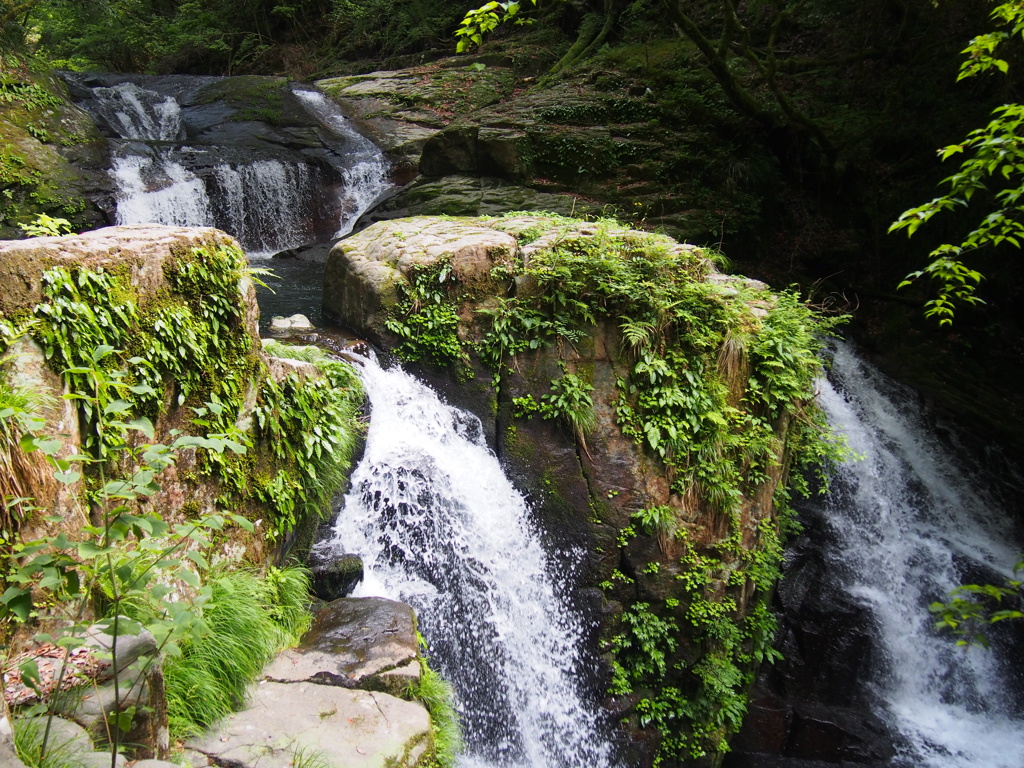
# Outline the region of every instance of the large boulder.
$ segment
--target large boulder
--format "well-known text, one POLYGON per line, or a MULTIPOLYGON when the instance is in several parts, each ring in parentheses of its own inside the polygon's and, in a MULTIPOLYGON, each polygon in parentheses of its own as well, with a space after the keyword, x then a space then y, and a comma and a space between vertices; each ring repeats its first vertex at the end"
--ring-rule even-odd
POLYGON ((216 764, 250 768, 290 768, 303 758, 323 760, 324 764, 360 768, 408 768, 429 764, 430 744, 430 718, 422 705, 382 693, 306 683, 288 684, 267 681, 256 686, 248 707, 230 718, 206 737, 189 742, 190 747, 210 757, 216 764))
MULTIPOLYGON (((378 223, 336 245, 326 265, 324 312, 403 359, 454 403, 480 417, 485 436, 520 489, 525 491, 549 541, 559 548, 587 550, 575 587, 576 601, 596 623, 632 682, 632 695, 608 702, 633 728, 643 721, 633 706, 674 707, 672 695, 708 702, 702 715, 673 714, 662 724, 662 735, 708 755, 702 764, 715 765, 722 757, 716 746, 739 725, 734 714, 724 719, 717 707, 739 707, 773 623, 764 607, 781 559, 775 492, 786 481, 804 426, 814 413, 812 381, 818 370, 810 311, 757 281, 718 273, 705 249, 607 222, 583 222, 552 215, 513 214, 497 218, 412 218, 378 223), (659 644, 666 664, 659 674, 632 649, 659 644), (731 682, 719 686, 707 674, 710 665, 720 665, 731 682), (789 388, 775 389, 779 376, 789 388)), ((635 732, 638 746, 650 736, 635 732)))
POLYGON ((415 618, 411 606, 382 598, 340 598, 329 603, 316 613, 312 626, 296 648, 282 652, 263 672, 266 679, 278 682, 299 682, 308 681, 327 685, 385 691, 401 696, 421 676, 415 618))
POLYGON ((415 177, 424 147, 456 114, 494 103, 512 91, 516 79, 508 65, 471 68, 472 60, 464 56, 443 60, 424 66, 326 79, 315 82, 317 87, 334 97, 373 137, 393 162, 397 178, 403 183, 415 177))
MULTIPOLYGON (((296 513, 295 504, 268 491, 271 481, 298 487, 308 475, 297 460, 319 415, 307 409, 289 411, 290 402, 306 396, 307 388, 325 385, 319 369, 313 364, 273 358, 265 353, 258 335, 259 309, 244 255, 235 239, 217 229, 138 225, 100 229, 77 235, 0 242, 0 372, 11 385, 35 394, 43 403, 41 434, 62 441, 62 457, 96 449, 96 427, 79 399, 64 399, 64 393, 89 394, 83 376, 71 372, 95 364, 91 356, 102 346, 109 352, 102 362, 105 371, 126 371, 128 385, 148 384, 120 396, 130 401, 134 416, 143 413, 152 418, 155 443, 170 444, 180 432, 240 430, 248 444, 248 473, 210 458, 200 449, 184 448, 158 478, 160 489, 147 502, 172 522, 225 508, 271 524, 284 515, 281 546, 292 543, 291 531, 310 528, 299 544, 307 548, 319 512, 308 505, 296 513), (262 438, 268 422, 253 418, 257 407, 269 403, 287 419, 299 419, 273 446, 262 438), (17 327, 27 332, 8 338, 17 327)), ((89 518, 82 508, 82 480, 70 485, 53 481, 52 471, 44 466, 24 483, 39 506, 59 515, 61 524, 40 515, 28 516, 20 532, 26 540, 58 527, 74 537, 89 518)), ((229 535, 245 545, 254 561, 272 555, 270 537, 234 530, 229 535)), ((116 449, 112 459, 131 477, 135 459, 116 449)), ((350 429, 347 423, 328 425, 334 430, 350 429)))

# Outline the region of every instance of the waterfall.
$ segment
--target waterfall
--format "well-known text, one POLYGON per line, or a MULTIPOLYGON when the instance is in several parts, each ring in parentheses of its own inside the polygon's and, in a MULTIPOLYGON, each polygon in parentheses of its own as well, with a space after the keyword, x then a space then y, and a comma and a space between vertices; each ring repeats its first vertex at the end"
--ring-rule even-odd
POLYGON ((287 164, 277 160, 259 160, 249 164, 236 167, 225 164, 218 165, 214 170, 214 183, 219 192, 221 207, 217 226, 233 233, 245 233, 239 237, 250 254, 268 255, 286 248, 308 243, 310 236, 306 223, 308 202, 312 197, 317 174, 308 166, 298 163, 287 164))
POLYGON ((266 257, 276 252, 349 234, 358 218, 389 188, 388 165, 378 147, 354 131, 335 104, 318 92, 299 90, 293 92, 314 127, 326 136, 322 147, 311 147, 306 139, 253 122, 231 122, 231 108, 222 108, 220 121, 211 123, 211 106, 200 98, 194 106, 175 97, 210 84, 211 78, 175 78, 140 78, 144 85, 129 81, 88 90, 89 97, 80 102, 113 137, 110 174, 116 185, 116 223, 121 224, 160 224, 190 226, 215 226, 236 236, 250 257, 266 257), (174 93, 160 92, 163 86, 174 93))
POLYGON ((319 91, 296 90, 295 94, 319 123, 346 142, 348 166, 342 171, 345 181, 340 196, 342 216, 336 236, 340 238, 350 233, 359 217, 373 206, 390 187, 388 162, 379 148, 356 131, 337 105, 319 91))
POLYGON ((180 106, 174 96, 165 96, 130 82, 126 82, 112 87, 100 87, 93 90, 96 101, 95 114, 105 119, 107 123, 121 138, 160 141, 173 141, 184 138, 182 127, 180 106))
POLYGON ((1007 577, 1024 546, 1013 540, 1012 525, 1000 511, 1000 501, 979 485, 925 426, 914 406, 915 396, 858 359, 846 345, 838 345, 829 382, 822 382, 821 399, 831 422, 847 436, 851 448, 863 458, 839 466, 823 513, 840 543, 831 570, 851 596, 869 611, 876 625, 883 658, 871 686, 907 745, 896 763, 917 768, 1020 768, 1024 755, 1024 716, 1014 708, 1005 661, 995 652, 957 647, 953 638, 936 630, 927 606, 963 582, 965 567, 977 574, 981 568, 1007 577))
POLYGON ((118 225, 151 223, 182 226, 207 226, 213 219, 213 212, 205 184, 185 167, 166 157, 150 157, 132 154, 114 158, 110 173, 118 184, 116 221, 118 225))
POLYGON ((397 367, 384 371, 371 359, 360 370, 372 411, 365 456, 355 471, 328 551, 355 552, 363 557, 367 575, 357 594, 383 596, 410 602, 417 610, 431 661, 453 683, 468 742, 463 767, 518 766, 525 768, 604 768, 611 760, 604 724, 586 690, 587 661, 579 650, 584 627, 566 595, 580 552, 546 553, 527 504, 505 477, 494 454, 486 446, 478 418, 443 403, 433 391, 397 367))

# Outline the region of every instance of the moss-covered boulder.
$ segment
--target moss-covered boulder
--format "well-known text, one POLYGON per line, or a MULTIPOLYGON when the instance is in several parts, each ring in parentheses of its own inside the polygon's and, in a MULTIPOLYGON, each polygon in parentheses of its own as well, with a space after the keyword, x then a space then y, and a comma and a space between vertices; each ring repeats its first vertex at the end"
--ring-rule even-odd
POLYGON ((13 55, 0 56, 0 188, 0 238, 21 237, 20 223, 28 223, 41 213, 70 220, 76 229, 101 226, 106 219, 95 201, 112 193, 111 180, 100 170, 105 160, 107 146, 90 117, 70 102, 64 83, 43 64, 13 55))
POLYGON ((765 604, 777 578, 791 469, 831 451, 813 400, 820 321, 792 295, 771 292, 762 282, 720 274, 707 250, 608 222, 586 222, 547 215, 512 214, 501 218, 450 219, 423 217, 379 223, 337 245, 328 260, 324 310, 414 365, 452 399, 477 413, 507 469, 532 499, 549 535, 590 549, 579 585, 601 595, 604 640, 610 666, 608 684, 626 728, 644 725, 658 734, 663 764, 716 764, 743 717, 746 688, 759 661, 770 656, 774 621, 765 604))
MULTIPOLYGON (((3 411, 5 438, 19 424, 19 412, 40 415, 44 423, 28 429, 63 442, 62 457, 83 454, 93 457, 76 483, 52 483, 52 471, 38 473, 23 483, 32 504, 58 517, 48 520, 25 508, 19 515, 24 539, 39 526, 54 525, 75 536, 88 521, 87 506, 99 472, 108 477, 132 476, 137 459, 124 451, 123 429, 110 424, 145 416, 155 427, 148 439, 169 445, 177 434, 220 435, 235 452, 201 444, 178 451, 177 461, 159 475, 159 490, 144 503, 170 521, 190 520, 215 511, 230 511, 261 522, 255 534, 237 536, 255 562, 296 543, 296 537, 308 540, 348 469, 356 438, 355 413, 361 403, 361 389, 346 365, 305 354, 314 363, 279 360, 267 354, 258 336, 258 309, 250 271, 236 240, 216 229, 143 226, 105 228, 77 235, 0 242, 0 382, 7 391, 31 392, 28 402, 3 411)), ((129 446, 142 443, 142 433, 128 432, 129 446)), ((276 353, 289 354, 280 344, 276 353)))

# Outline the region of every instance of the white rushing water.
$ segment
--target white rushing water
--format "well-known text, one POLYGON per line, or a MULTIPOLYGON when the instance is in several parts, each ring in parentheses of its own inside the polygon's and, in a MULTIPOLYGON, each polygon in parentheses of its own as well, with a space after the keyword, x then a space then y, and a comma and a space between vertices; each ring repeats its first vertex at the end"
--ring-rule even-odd
POLYGON ((310 236, 307 220, 316 175, 309 166, 299 163, 286 163, 276 160, 259 160, 243 166, 218 165, 214 170, 214 180, 220 205, 220 215, 216 217, 217 226, 237 236, 251 257, 265 257, 283 249, 308 243, 310 236))
POLYGON ((1024 720, 1004 687, 1007 670, 995 653, 958 647, 950 635, 937 632, 927 606, 963 582, 960 567, 966 562, 982 564, 995 572, 1010 576, 1022 545, 1013 541, 1011 527, 995 501, 968 476, 924 425, 913 395, 857 358, 845 344, 837 347, 830 383, 823 382, 822 401, 831 422, 847 435, 851 448, 864 458, 839 467, 826 512, 841 541, 838 556, 850 576, 846 588, 874 617, 885 659, 873 686, 889 711, 893 723, 911 747, 896 763, 917 768, 1020 768, 1024 763, 1024 720))
POLYGON ((345 140, 348 147, 346 156, 347 166, 343 171, 345 182, 340 192, 342 216, 335 236, 340 238, 350 233, 359 217, 370 208, 390 187, 389 164, 379 147, 356 131, 337 104, 318 91, 296 90, 295 94, 310 113, 325 127, 345 140))
POLYGON ((174 141, 184 137, 182 126, 180 105, 174 97, 163 95, 130 82, 125 82, 112 87, 92 89, 96 104, 95 109, 122 138, 130 139, 160 141, 174 141))
POLYGON ((190 145, 186 140, 182 108, 174 97, 128 81, 111 87, 95 87, 86 106, 124 141, 114 141, 114 158, 110 172, 116 186, 116 219, 118 224, 159 224, 185 226, 215 226, 235 236, 251 258, 264 258, 276 252, 349 233, 360 216, 390 187, 388 163, 379 148, 352 128, 338 107, 318 91, 294 91, 304 108, 325 131, 344 145, 344 156, 330 161, 337 164, 336 175, 322 160, 320 165, 293 151, 284 160, 255 154, 249 162, 208 162, 224 151, 207 144, 190 145), (325 219, 330 229, 322 232, 325 219))
POLYGON ((110 173, 117 183, 116 223, 120 225, 155 223, 176 226, 210 226, 215 217, 204 182, 180 164, 167 158, 128 154, 114 158, 110 173))
POLYGON ((386 596, 415 606, 433 665, 453 682, 469 745, 463 767, 518 766, 525 768, 601 768, 610 764, 610 751, 596 703, 587 699, 581 677, 586 671, 580 650, 583 627, 562 591, 571 579, 572 553, 546 554, 522 496, 508 483, 494 454, 485 446, 478 418, 443 403, 432 390, 397 367, 387 370, 368 360, 360 371, 372 408, 365 456, 353 474, 329 551, 358 553, 364 558, 366 577, 356 594, 386 596))

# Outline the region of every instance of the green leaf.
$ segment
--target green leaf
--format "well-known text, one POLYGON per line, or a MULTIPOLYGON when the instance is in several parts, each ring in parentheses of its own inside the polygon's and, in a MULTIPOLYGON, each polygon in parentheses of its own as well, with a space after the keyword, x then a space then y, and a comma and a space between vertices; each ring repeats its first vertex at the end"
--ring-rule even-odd
POLYGON ((0 600, 7 610, 23 623, 27 622, 31 614, 33 605, 30 591, 13 586, 10 586, 4 593, 0 600))
POLYGON ((92 352, 91 358, 94 363, 98 363, 106 356, 115 351, 115 347, 108 345, 99 345, 92 352))
POLYGON ((149 440, 153 440, 155 436, 155 430, 153 425, 149 418, 144 416, 132 420, 127 423, 128 428, 139 431, 149 440))
POLYGON ((35 659, 28 659, 20 664, 18 668, 20 673, 21 682, 32 690, 41 698, 43 695, 40 674, 37 663, 35 659))
POLYGON ((60 483, 68 485, 75 483, 82 478, 82 474, 80 472, 72 470, 67 470, 65 471, 58 471, 54 472, 53 477, 60 483))
POLYGON ((77 549, 79 557, 84 560, 92 559, 116 551, 114 547, 102 547, 92 542, 79 542, 77 549))

